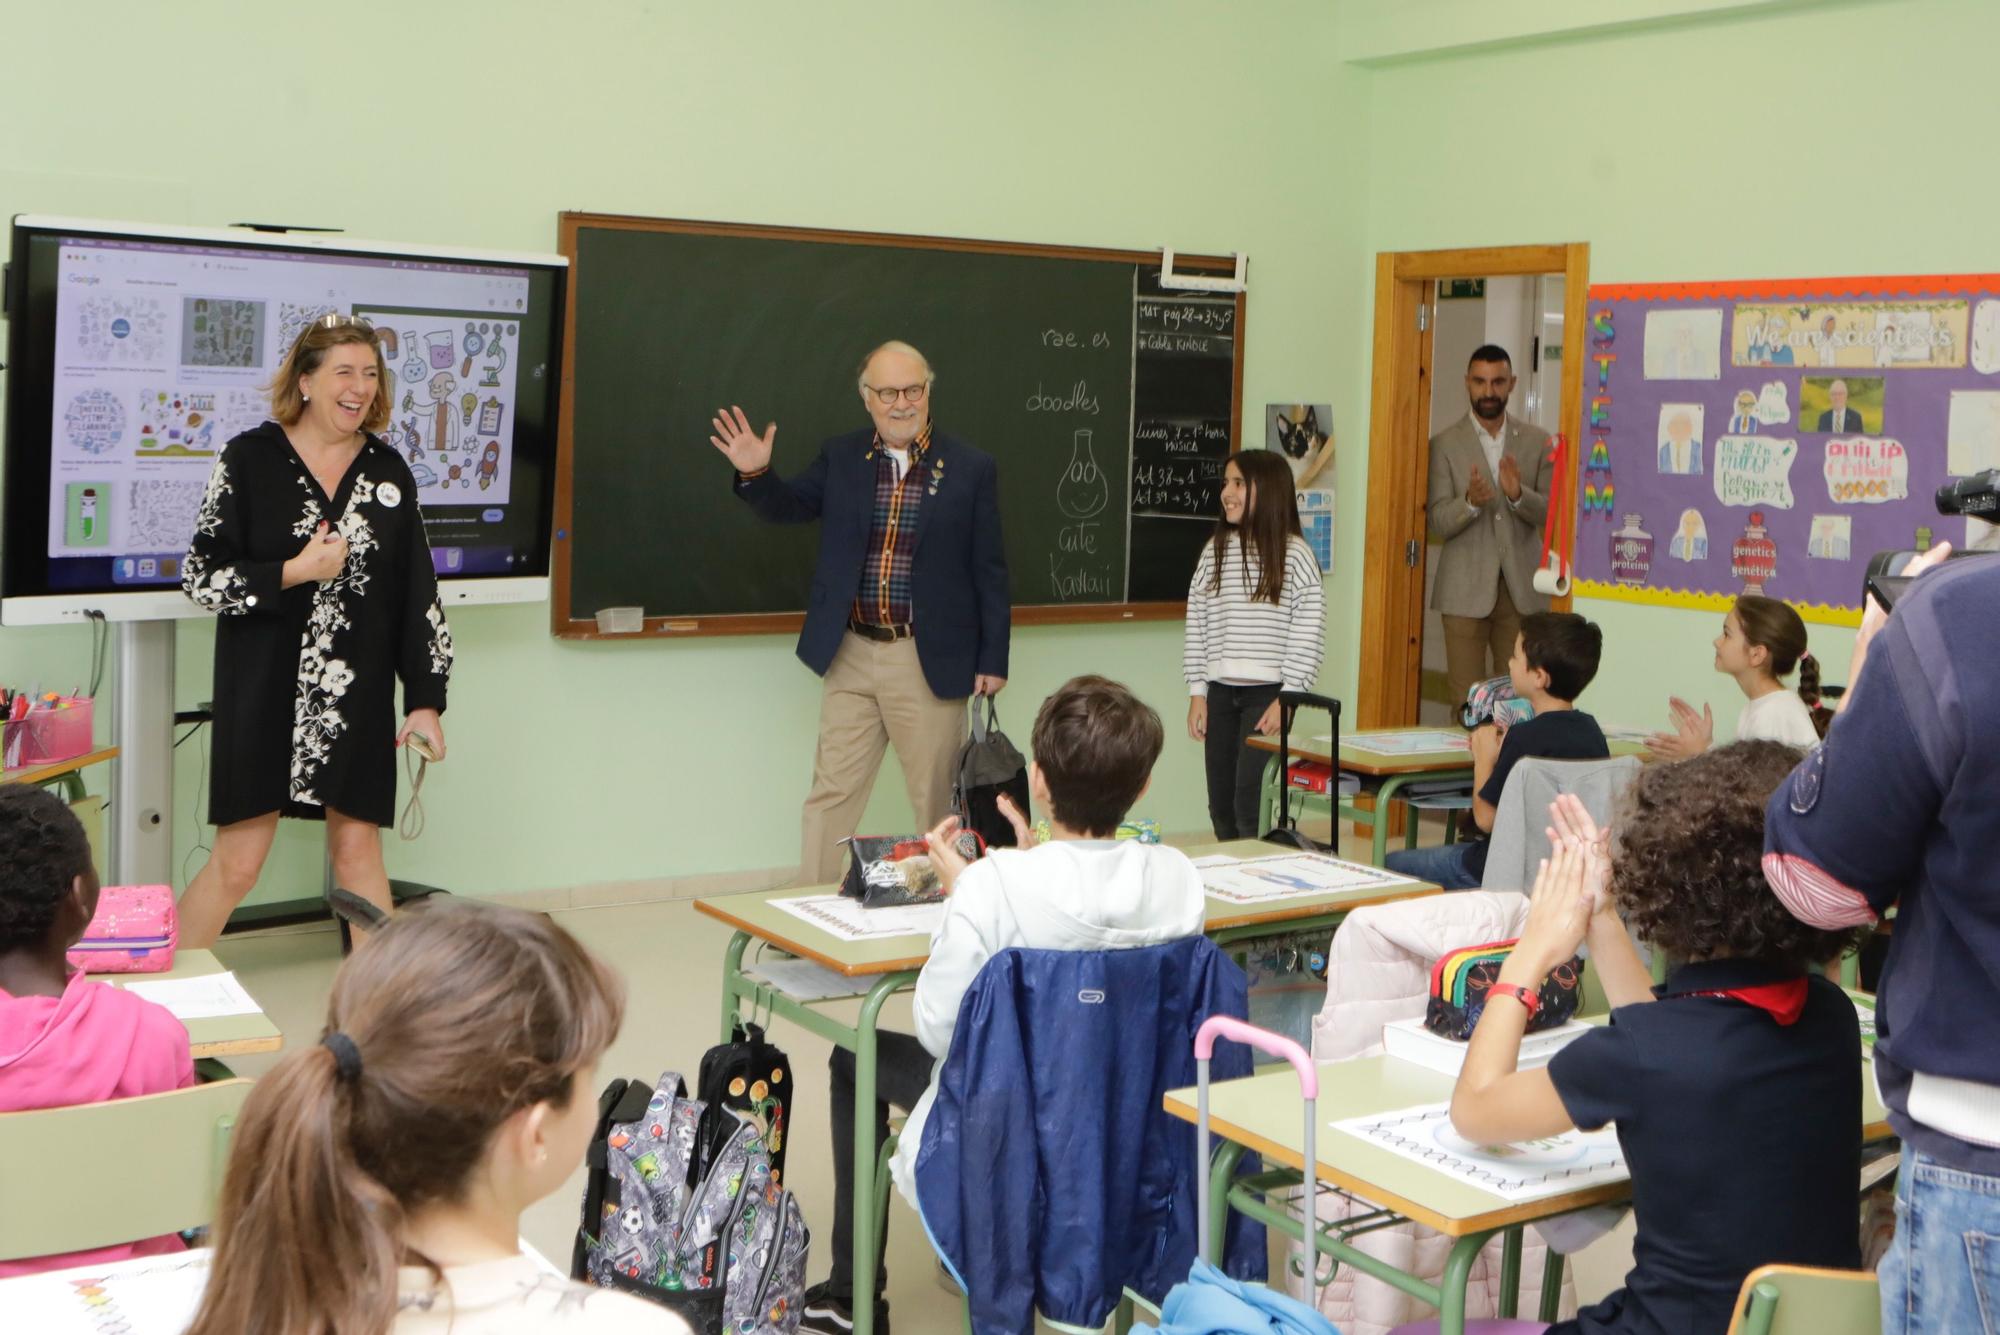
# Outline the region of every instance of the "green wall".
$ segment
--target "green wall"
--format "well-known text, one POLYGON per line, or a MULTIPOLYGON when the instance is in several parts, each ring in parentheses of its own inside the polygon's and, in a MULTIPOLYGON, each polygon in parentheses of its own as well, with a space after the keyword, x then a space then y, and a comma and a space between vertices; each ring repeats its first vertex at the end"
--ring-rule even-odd
MULTIPOLYGON (((1245 403, 1254 424, 1265 400, 1336 402, 1347 499, 1360 501, 1358 422, 1366 369, 1337 331, 1370 298, 1361 253, 1362 76, 1331 64, 1333 10, 1321 0, 1266 0, 1253 7, 1193 3, 823 4, 353 4, 298 20, 211 0, 170 7, 130 4, 94 26, 89 52, 67 40, 14 62, 0 95, 0 213, 31 211, 204 224, 252 220, 328 225, 401 241, 553 250, 561 208, 1115 246, 1248 251, 1254 258, 1245 403)), ((548 637, 546 606, 455 611, 458 665, 447 724, 453 755, 425 784, 430 830, 417 845, 388 841, 392 873, 490 893, 786 865, 797 859, 797 812, 809 776, 818 684, 781 636, 675 643, 563 644, 548 637)), ((1100 671, 1134 683, 1177 730, 1184 712, 1179 623, 1018 630, 1002 718, 1023 741, 1038 700, 1073 672, 1100 671)), ((0 630, 0 678, 72 678, 87 651, 82 630, 0 630)), ((1171 830, 1206 827, 1197 745, 1172 736, 1147 808, 1171 830)), ((285 899, 318 892, 315 831, 287 824, 258 898, 285 899)), ((197 745, 186 745, 177 768, 176 852, 191 847, 204 806, 197 745)), ((181 703, 207 698, 211 630, 182 622, 178 672, 181 703)), ((635 446, 709 454, 705 422, 633 422, 635 446)), ((866 821, 877 829, 909 826, 898 773, 887 769, 866 821)), ((1348 509, 1336 566, 1345 587, 1356 581, 1360 512, 1348 509)), ((1325 684, 1347 690, 1353 654, 1336 638, 1325 684)), ((812 442, 781 437, 781 457, 804 458, 812 442)), ((751 407, 784 421, 782 403, 751 407)))
MULTIPOLYGON (((1622 36, 1581 39, 1370 70, 1367 251, 1587 240, 1594 283, 1991 271, 2000 263, 1990 219, 2000 191, 1979 167, 1981 131, 1995 112, 1988 52, 2000 38, 2000 6, 1981 0, 1888 0, 1791 9, 1622 36)), ((1579 599, 1578 609, 1605 627, 1606 660, 1584 706, 1619 724, 1664 724, 1669 691, 1715 706, 1718 735, 1730 736, 1742 699, 1731 681, 1712 672, 1708 644, 1721 626, 1716 614, 1579 599)), ((1808 626, 1830 681, 1844 681, 1852 632, 1835 626, 1808 626)))
MULTIPOLYGON (((0 89, 0 209, 209 224, 248 219, 329 225, 410 242, 552 249, 561 208, 1133 247, 1248 251, 1253 259, 1244 402, 1333 400, 1341 497, 1323 689, 1352 700, 1359 610, 1373 253, 1387 249, 1588 240, 1597 281, 1992 270, 1996 188, 1979 175, 2000 9, 1984 0, 1862 0, 1758 9, 1607 34, 1543 36, 1548 11, 1527 0, 1481 7, 1514 16, 1521 40, 1462 55, 1414 56, 1368 69, 1342 62, 1341 5, 1330 0, 891 3, 356 5, 295 21, 214 0, 105 7, 88 51, 43 27, 0 89)), ((430 833, 389 851, 393 872, 486 893, 780 866, 796 857, 796 813, 807 779, 818 692, 784 636, 683 643, 557 644, 537 607, 459 610, 450 761, 426 786, 430 833)), ((1128 679, 1168 717, 1171 738, 1147 810, 1172 830, 1206 825, 1197 747, 1183 738, 1179 624, 1021 629, 1003 716, 1021 737, 1041 696, 1074 671, 1128 679)), ((1714 703, 1725 736, 1740 702, 1708 663, 1715 616, 1585 601, 1607 630, 1607 663, 1585 704, 1621 724, 1663 720, 1669 690, 1714 703)), ((88 662, 82 630, 0 629, 0 678, 72 681, 88 662)), ((260 896, 285 899, 317 889, 317 855, 308 830, 287 828, 260 896)), ((178 695, 206 698, 210 632, 182 623, 178 695)), ((198 748, 180 751, 176 844, 191 847, 201 806, 198 748)), ((637 422, 646 447, 707 452, 703 423, 637 422)), ((906 828, 910 819, 892 768, 867 814, 871 828, 906 828)), ((1814 628, 1832 680, 1844 675, 1848 633, 1814 628)), ((1371 29, 1351 54, 1423 44, 1371 29)), ((1653 20, 1707 6, 1648 2, 1653 20)), ((1424 0, 1443 24, 1460 8, 1424 0)))

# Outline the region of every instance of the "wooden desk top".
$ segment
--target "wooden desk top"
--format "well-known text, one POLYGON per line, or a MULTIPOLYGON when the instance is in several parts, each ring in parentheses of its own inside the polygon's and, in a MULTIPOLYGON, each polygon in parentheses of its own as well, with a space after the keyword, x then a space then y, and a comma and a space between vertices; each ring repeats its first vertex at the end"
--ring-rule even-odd
MULTIPOLYGON (((191 1055, 195 1058, 218 1058, 280 1050, 283 1034, 261 1009, 254 1014, 191 1019, 182 1021, 189 1034, 191 1055)), ((208 950, 178 949, 173 967, 165 971, 137 974, 96 975, 102 981, 116 985, 203 976, 227 971, 208 950)))
POLYGON ((95 764, 115 759, 120 753, 118 746, 107 746, 67 760, 0 771, 0 782, 43 783, 95 764))
MULTIPOLYGON (((1607 1183, 1534 1201, 1514 1202, 1336 1129, 1329 1124, 1357 1117, 1449 1101, 1455 1078, 1402 1059, 1380 1056, 1319 1064, 1317 1152, 1320 1179, 1447 1235, 1460 1236, 1547 1217, 1629 1196, 1629 1182, 1607 1183)), ((1298 1076, 1289 1066, 1282 1065, 1258 1075, 1210 1085, 1211 1133, 1256 1151, 1292 1169, 1303 1171, 1303 1109, 1298 1076)), ((1864 1139, 1874 1140, 1890 1135, 1885 1110, 1875 1092, 1872 1071, 1862 1062, 1864 1139)), ((1191 1123, 1197 1120, 1195 1089, 1168 1092, 1164 1105, 1169 1113, 1191 1123)))
MULTIPOLYGON (((929 938, 921 933, 859 941, 845 941, 774 905, 776 900, 837 893, 835 886, 750 892, 695 900, 694 908, 789 953, 810 960, 847 977, 860 977, 921 969, 928 957, 929 938)), ((1204 929, 1211 933, 1248 926, 1273 925, 1371 905, 1441 893, 1435 885, 1409 880, 1398 885, 1376 886, 1259 904, 1239 904, 1209 896, 1204 929)), ((1183 849, 1192 858, 1221 853, 1244 859, 1284 854, 1285 848, 1261 841, 1242 840, 1183 849)))
MULTIPOLYGON (((1358 734, 1342 734, 1337 766, 1344 771, 1373 778, 1383 778, 1400 775, 1470 773, 1473 767, 1470 749, 1391 756, 1353 749, 1349 744, 1356 736, 1375 736, 1416 731, 1440 731, 1436 729, 1377 729, 1358 734)), ((1293 733, 1289 746, 1292 757, 1321 764, 1334 763, 1326 748, 1327 734, 1293 733)), ((1645 760, 1650 754, 1642 743, 1615 739, 1608 741, 1610 756, 1635 755, 1645 760)), ((1247 742, 1251 748, 1275 754, 1279 748, 1277 738, 1254 735, 1247 742)))

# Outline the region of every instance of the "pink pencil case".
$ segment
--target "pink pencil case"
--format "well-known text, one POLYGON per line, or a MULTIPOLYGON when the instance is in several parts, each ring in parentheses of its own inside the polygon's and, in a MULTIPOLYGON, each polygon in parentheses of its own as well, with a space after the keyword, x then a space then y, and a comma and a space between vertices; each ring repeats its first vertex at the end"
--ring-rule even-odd
POLYGON ((82 939, 66 955, 71 964, 89 973, 139 973, 164 971, 171 968, 178 937, 177 911, 171 887, 166 885, 103 886, 95 914, 82 939))

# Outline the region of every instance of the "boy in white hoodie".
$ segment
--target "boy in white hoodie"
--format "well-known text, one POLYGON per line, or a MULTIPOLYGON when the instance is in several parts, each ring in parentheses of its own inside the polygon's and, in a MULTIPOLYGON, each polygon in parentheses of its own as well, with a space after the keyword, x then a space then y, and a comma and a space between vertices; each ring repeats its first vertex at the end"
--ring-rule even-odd
MULTIPOLYGON (((950 850, 957 818, 948 819, 929 835, 930 850, 950 898, 914 992, 915 1037, 885 1031, 878 1035, 878 1137, 886 1134, 888 1102, 912 1110, 891 1165, 898 1188, 914 1202, 913 1169, 923 1129, 964 996, 989 958, 1006 948, 1095 951, 1156 945, 1200 932, 1206 900, 1199 873, 1184 853, 1169 847, 1114 840, 1115 829, 1146 790, 1165 737, 1159 715, 1123 686, 1101 677, 1084 675, 1067 682, 1045 701, 1033 725, 1030 794, 1050 821, 1050 838, 1037 845, 1023 812, 1003 806, 1020 842, 969 865, 950 850)), ((807 1291, 801 1331, 807 1335, 848 1335, 852 1328, 853 1053, 836 1048, 831 1062, 836 1214, 829 1279, 807 1291)), ((875 1331, 888 1335, 887 1304, 879 1295, 884 1276, 878 1264, 875 1331)))

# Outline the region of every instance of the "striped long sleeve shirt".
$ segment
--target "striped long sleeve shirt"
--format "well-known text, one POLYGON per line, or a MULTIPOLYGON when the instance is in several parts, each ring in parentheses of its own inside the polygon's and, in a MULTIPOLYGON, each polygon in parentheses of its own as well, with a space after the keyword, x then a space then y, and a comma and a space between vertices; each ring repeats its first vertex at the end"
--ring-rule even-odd
POLYGON ((1189 587, 1184 654, 1184 673, 1191 696, 1206 696, 1209 682, 1261 683, 1280 682, 1286 689, 1307 690, 1315 683, 1324 655, 1324 595, 1321 572, 1307 543, 1295 536, 1288 543, 1283 587, 1277 604, 1252 600, 1259 567, 1241 542, 1231 542, 1223 563, 1219 588, 1211 594, 1209 585, 1216 558, 1215 541, 1206 542, 1189 587))

